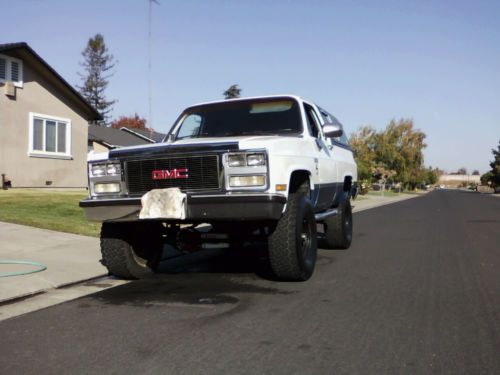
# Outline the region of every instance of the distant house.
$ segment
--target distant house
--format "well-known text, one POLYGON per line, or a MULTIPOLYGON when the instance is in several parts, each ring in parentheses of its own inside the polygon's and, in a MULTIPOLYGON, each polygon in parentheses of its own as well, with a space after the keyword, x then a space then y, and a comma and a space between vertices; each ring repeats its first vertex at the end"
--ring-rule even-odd
POLYGON ((87 183, 86 161, 87 153, 88 124, 100 120, 101 116, 84 98, 26 43, 0 44, 0 174, 5 175, 5 179, 10 180, 13 187, 46 187, 69 188, 85 187, 87 183))
POLYGON ((455 188, 461 186, 475 184, 480 184, 480 175, 470 175, 448 174, 444 174, 439 177, 438 185, 443 185, 448 188, 455 188))
POLYGON ((131 132, 123 131, 124 128, 118 129, 94 125, 89 125, 88 144, 88 152, 101 152, 120 147, 138 145, 154 143, 150 139, 131 132))

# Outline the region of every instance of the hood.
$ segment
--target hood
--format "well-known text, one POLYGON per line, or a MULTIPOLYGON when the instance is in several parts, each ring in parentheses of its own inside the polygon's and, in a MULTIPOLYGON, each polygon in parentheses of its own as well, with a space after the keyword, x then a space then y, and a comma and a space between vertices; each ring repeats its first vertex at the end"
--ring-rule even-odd
POLYGON ((172 143, 165 143, 137 146, 125 147, 109 151, 109 158, 130 157, 151 157, 169 154, 184 153, 207 152, 226 152, 259 148, 267 148, 268 145, 278 139, 282 140, 297 137, 269 136, 239 136, 241 137, 215 138, 201 138, 180 140, 172 143))

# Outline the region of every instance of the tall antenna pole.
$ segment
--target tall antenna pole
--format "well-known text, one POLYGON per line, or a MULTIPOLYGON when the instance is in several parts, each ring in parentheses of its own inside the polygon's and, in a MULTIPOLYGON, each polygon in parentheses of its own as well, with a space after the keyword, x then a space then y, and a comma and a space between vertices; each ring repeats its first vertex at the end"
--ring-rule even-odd
POLYGON ((149 127, 152 133, 153 125, 152 92, 152 4, 155 3, 159 5, 158 0, 149 0, 149 15, 148 46, 148 72, 149 106, 149 118, 148 116, 149 123, 149 127))

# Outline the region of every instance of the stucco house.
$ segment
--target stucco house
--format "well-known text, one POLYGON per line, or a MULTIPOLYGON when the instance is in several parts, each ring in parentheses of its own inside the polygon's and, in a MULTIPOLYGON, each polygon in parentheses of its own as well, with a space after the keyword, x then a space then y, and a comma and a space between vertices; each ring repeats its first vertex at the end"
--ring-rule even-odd
POLYGON ((13 187, 41 187, 74 188, 87 187, 86 161, 88 142, 88 124, 102 119, 100 114, 66 81, 25 42, 20 43, 0 44, 0 173, 10 180, 13 187))

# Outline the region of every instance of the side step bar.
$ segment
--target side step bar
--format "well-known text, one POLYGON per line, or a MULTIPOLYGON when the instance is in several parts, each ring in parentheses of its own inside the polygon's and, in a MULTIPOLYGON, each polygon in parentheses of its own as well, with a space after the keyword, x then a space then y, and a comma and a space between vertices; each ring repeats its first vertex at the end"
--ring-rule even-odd
POLYGON ((336 209, 330 209, 332 210, 327 210, 327 211, 315 214, 315 218, 316 222, 321 222, 325 220, 327 218, 331 216, 334 216, 338 214, 338 210, 336 209))

